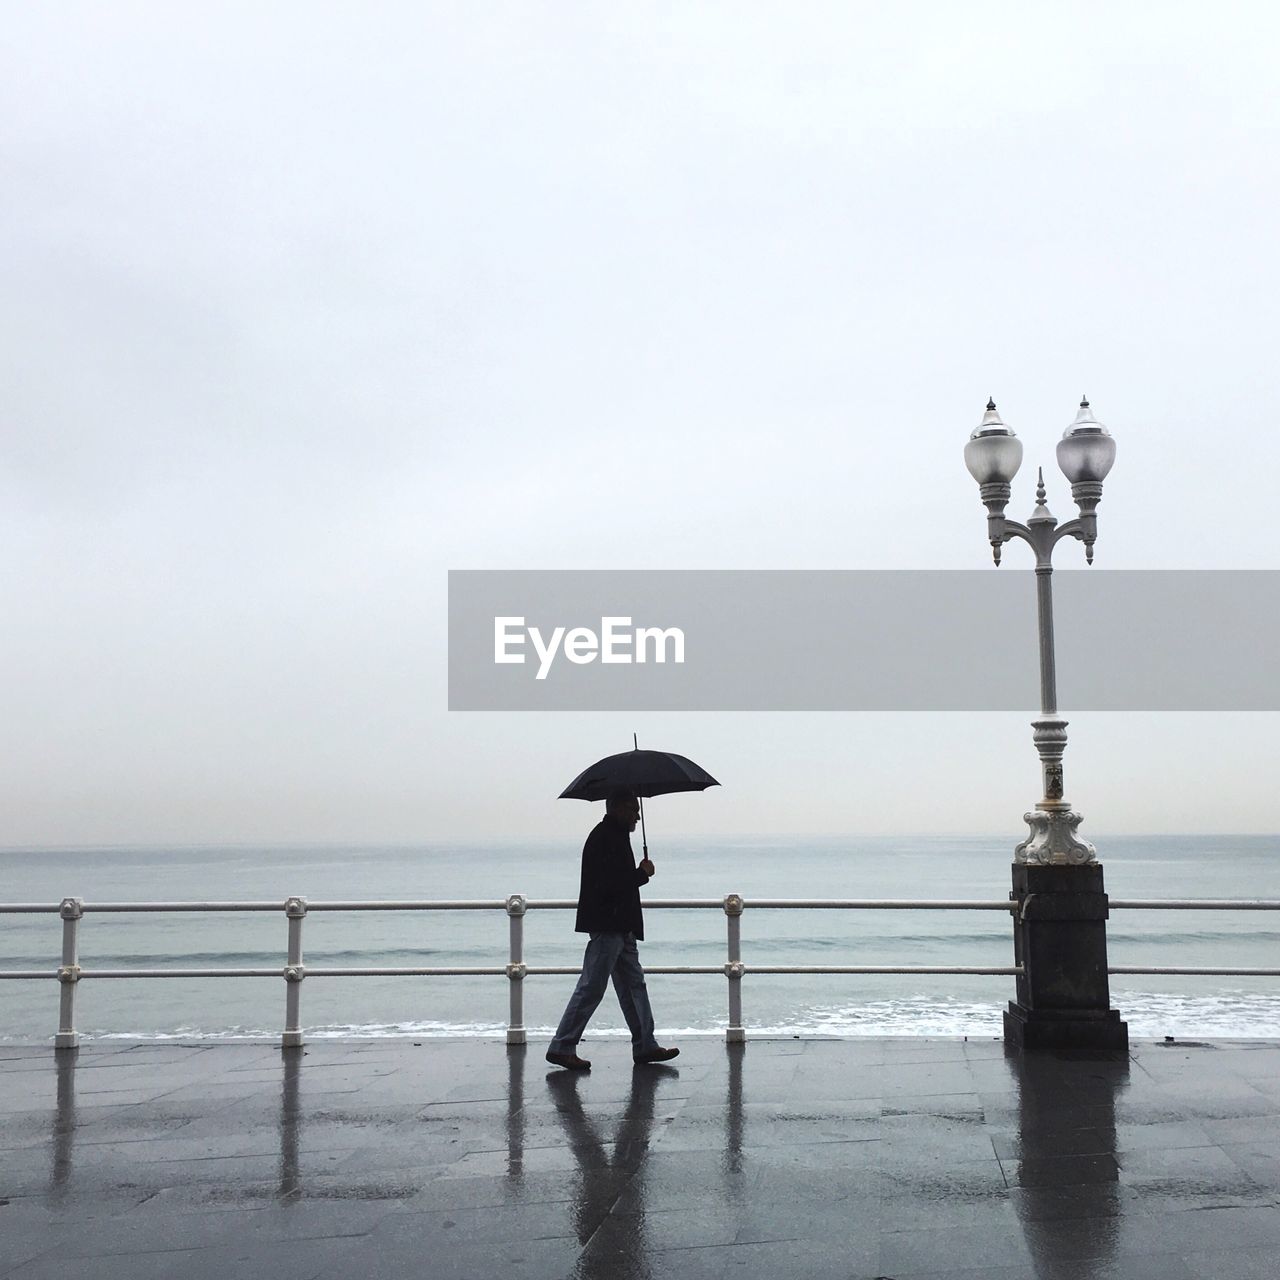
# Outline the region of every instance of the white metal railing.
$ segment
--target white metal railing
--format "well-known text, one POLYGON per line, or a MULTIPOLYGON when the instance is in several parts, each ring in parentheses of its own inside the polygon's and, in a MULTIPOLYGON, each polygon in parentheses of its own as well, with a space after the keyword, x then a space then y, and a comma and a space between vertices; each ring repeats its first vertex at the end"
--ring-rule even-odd
MULTIPOLYGON (((524 1044, 523 981, 529 975, 578 975, 579 966, 529 966, 524 959, 523 917, 529 910, 573 910, 578 904, 572 899, 531 900, 517 893, 501 900, 336 900, 312 902, 297 896, 280 901, 89 902, 69 896, 57 904, 33 903, 0 904, 0 914, 59 914, 63 923, 61 961, 57 969, 0 970, 0 980, 58 979, 61 1001, 55 1048, 74 1048, 80 1043, 74 1017, 77 985, 84 979, 222 978, 283 978, 286 985, 286 1009, 282 1048, 303 1044, 300 1008, 302 982, 308 977, 421 976, 506 976, 510 982, 509 1044, 524 1044), (287 919, 286 961, 283 967, 85 969, 79 962, 79 924, 86 913, 160 913, 281 912, 287 919), (307 967, 303 960, 303 923, 309 913, 341 911, 504 911, 509 919, 509 962, 500 966, 423 966, 307 967)), ((727 1042, 743 1042, 741 981, 748 969, 741 956, 741 917, 748 904, 752 910, 924 910, 1017 912, 1016 900, 822 899, 745 898, 735 893, 719 898, 649 899, 644 909, 715 909, 725 913, 728 955, 722 965, 645 965, 651 974, 724 975, 728 983, 727 1042)), ((876 975, 1020 975, 1022 966, 779 965, 750 964, 751 974, 876 975)), ((1110 909, 1175 910, 1280 910, 1280 900, 1213 900, 1113 899, 1110 909)), ((1280 976, 1280 968, 1151 967, 1111 966, 1108 973, 1232 976, 1280 976)))
MULTIPOLYGON (((1109 910, 1215 910, 1238 911, 1280 911, 1280 900, 1268 899, 1109 899, 1109 910)), ((1269 977, 1280 976, 1280 967, 1147 966, 1111 965, 1107 971, 1112 975, 1230 976, 1269 977)))

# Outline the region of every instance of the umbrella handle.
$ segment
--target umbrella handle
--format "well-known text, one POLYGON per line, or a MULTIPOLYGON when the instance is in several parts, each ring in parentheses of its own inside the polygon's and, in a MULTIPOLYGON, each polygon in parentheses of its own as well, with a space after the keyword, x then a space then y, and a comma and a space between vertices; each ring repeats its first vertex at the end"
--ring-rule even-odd
MULTIPOLYGON (((642 829, 642 838, 643 858, 648 859, 647 842, 647 834, 645 828, 645 824, 643 802, 643 797, 638 797, 640 812, 640 817, 642 829)), ((633 731, 633 743, 634 749, 638 751, 638 735, 633 731)))

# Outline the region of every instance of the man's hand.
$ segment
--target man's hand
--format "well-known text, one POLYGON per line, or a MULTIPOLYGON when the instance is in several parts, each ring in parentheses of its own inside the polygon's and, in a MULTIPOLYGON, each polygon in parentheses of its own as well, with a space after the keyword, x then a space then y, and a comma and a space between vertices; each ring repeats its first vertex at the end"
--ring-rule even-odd
POLYGON ((655 875, 655 867, 653 861, 646 857, 640 863, 638 868, 641 873, 651 878, 655 875))

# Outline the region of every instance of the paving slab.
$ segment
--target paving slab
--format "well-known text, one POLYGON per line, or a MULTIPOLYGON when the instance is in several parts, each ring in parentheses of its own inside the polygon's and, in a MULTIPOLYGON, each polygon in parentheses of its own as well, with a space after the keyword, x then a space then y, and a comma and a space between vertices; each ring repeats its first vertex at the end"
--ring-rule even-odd
POLYGON ((264 1044, 87 1043, 77 1051, 0 1045, 0 1277, 64 1276, 90 1262, 94 1277, 278 1277, 284 1280, 371 1280, 384 1275, 562 1277, 566 1280, 749 1276, 994 1280, 1183 1280, 1275 1276, 1280 1255, 1280 1044, 1138 1044, 1121 1054, 1007 1054, 999 1041, 905 1040, 760 1040, 738 1047, 700 1038, 664 1067, 633 1067, 624 1042, 594 1044, 589 1074, 550 1069, 539 1046, 509 1047, 496 1041, 321 1041, 291 1051, 264 1044))

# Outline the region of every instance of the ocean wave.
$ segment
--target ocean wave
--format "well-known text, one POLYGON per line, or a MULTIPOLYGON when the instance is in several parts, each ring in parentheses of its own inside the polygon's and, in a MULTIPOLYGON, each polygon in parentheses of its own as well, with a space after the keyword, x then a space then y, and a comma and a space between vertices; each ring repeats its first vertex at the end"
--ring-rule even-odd
MULTIPOLYGON (((791 937, 754 937, 743 940, 743 948, 755 951, 798 951, 804 949, 858 951, 875 946, 928 945, 936 943, 956 944, 977 943, 1009 944, 1012 940, 1011 932, 1007 928, 1003 930, 904 933, 887 931, 871 932, 855 931, 842 936, 807 935, 801 938, 791 937)), ((717 948, 722 952, 725 946, 721 941, 717 948)))
MULTIPOLYGON (((416 1037, 425 1038, 506 1038, 506 1024, 495 1022, 459 1022, 425 1020, 356 1024, 330 1024, 305 1027, 305 1036, 314 1039, 400 1039, 416 1037)), ((238 1026, 216 1029, 187 1025, 165 1032, 81 1031, 82 1039, 97 1040, 231 1042, 249 1040, 279 1040, 279 1029, 238 1026)), ((555 1029, 547 1029, 548 1038, 555 1029)))
POLYGON ((1203 943, 1228 943, 1235 944, 1280 942, 1280 931, 1271 930, 1239 928, 1210 930, 1206 929, 1191 929, 1160 931, 1150 930, 1128 930, 1111 925, 1108 930, 1108 943, 1140 944, 1146 946, 1181 945, 1203 943))
MULTIPOLYGON (((948 963, 1006 963, 1011 940, 1008 929, 851 932, 841 936, 824 935, 744 937, 743 953, 745 961, 803 964, 818 957, 849 963, 913 963, 913 952, 947 948, 948 963)), ((1266 956, 1256 949, 1280 945, 1280 931, 1264 929, 1129 930, 1112 926, 1108 938, 1114 963, 1230 965, 1266 965, 1266 956)), ((501 945, 477 945, 308 947, 305 960, 313 967, 374 967, 483 966, 505 963, 505 948, 501 945)), ((81 962, 88 968, 206 967, 210 968, 283 967, 284 949, 116 951, 108 946, 85 947, 81 962)), ((723 963, 726 948, 722 937, 654 940, 646 947, 647 964, 723 963)), ((558 940, 552 945, 526 945, 526 962, 533 964, 569 964, 578 961, 581 951, 558 940)), ((56 952, 30 952, 0 956, 0 969, 55 969, 56 952)))
MULTIPOLYGON (((806 1005, 790 1016, 774 1016, 747 1022, 748 1035, 763 1038, 1000 1037, 1004 1001, 973 1001, 925 994, 875 1000, 806 1005)), ((1203 1037, 1221 1039, 1280 1039, 1280 997, 1233 990, 1198 996, 1155 992, 1116 990, 1112 998, 1134 1039, 1203 1037)), ((304 1034, 312 1039, 505 1038, 507 1024, 496 1021, 436 1020, 404 1020, 392 1022, 341 1023, 307 1026, 304 1034)), ((188 1024, 169 1032, 139 1031, 84 1031, 86 1040, 205 1041, 278 1040, 279 1029, 238 1026, 213 1029, 188 1024)), ((717 1036, 723 1034, 723 1021, 709 1018, 684 1025, 661 1027, 658 1034, 671 1038, 717 1036)), ((549 1039, 555 1031, 552 1026, 531 1025, 525 1029, 531 1042, 549 1039)), ((625 1028, 592 1030, 592 1038, 627 1038, 625 1028)))
POLYGON ((1128 1023, 1131 1034, 1139 1037, 1186 1036, 1196 1035, 1225 1038, 1280 1038, 1280 996, 1233 990, 1201 995, 1133 991, 1112 987, 1112 1003, 1128 1023))

